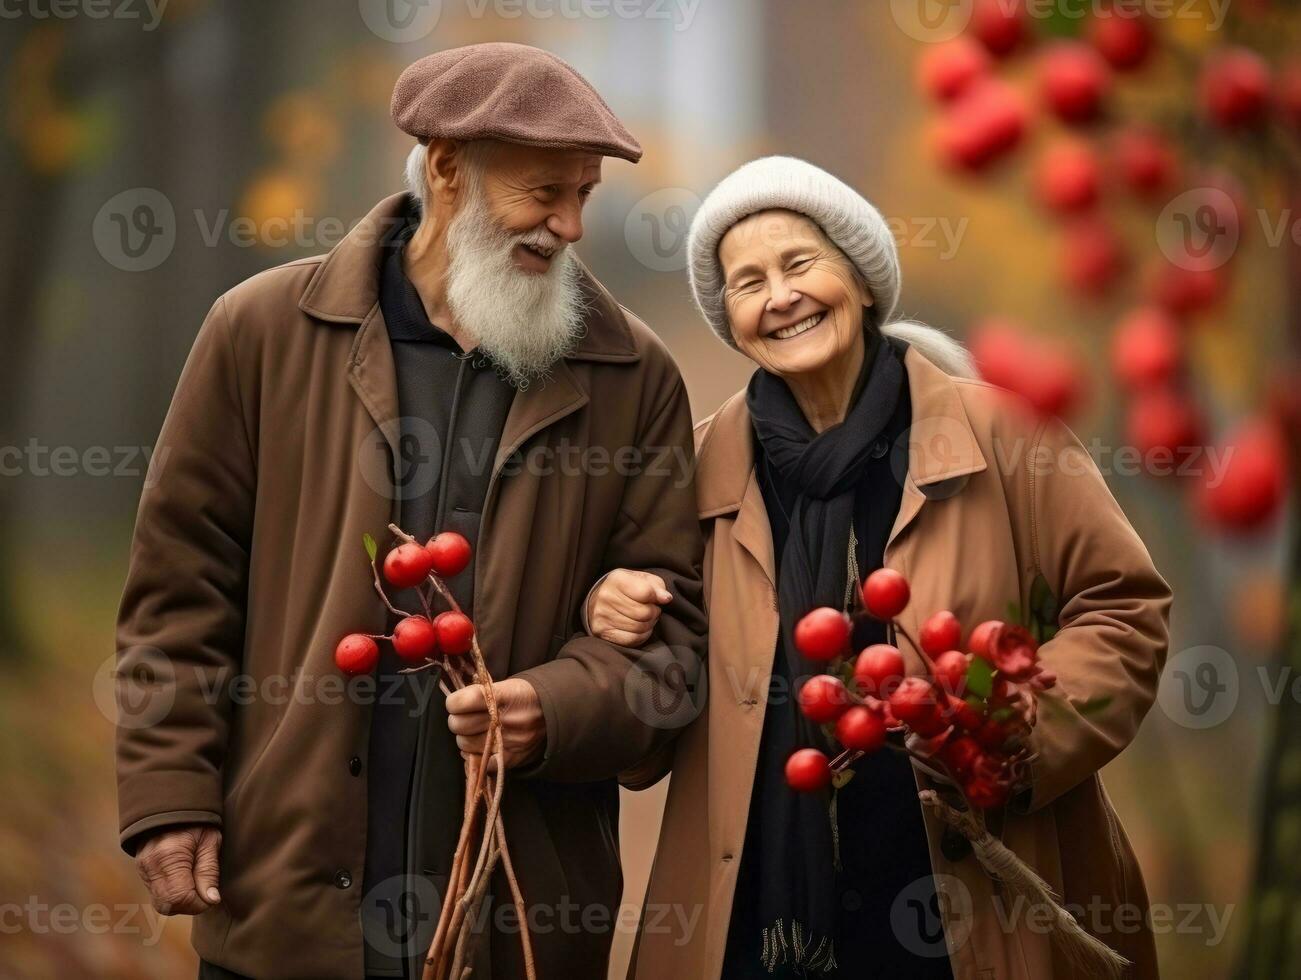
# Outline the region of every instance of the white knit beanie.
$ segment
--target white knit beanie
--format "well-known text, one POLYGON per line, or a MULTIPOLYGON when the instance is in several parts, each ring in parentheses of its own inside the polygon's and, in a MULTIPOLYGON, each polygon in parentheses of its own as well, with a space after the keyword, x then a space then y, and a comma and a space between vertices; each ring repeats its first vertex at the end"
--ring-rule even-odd
POLYGON ((748 162, 722 180, 702 203, 693 220, 688 239, 689 275, 694 298, 704 318, 723 341, 735 348, 722 296, 724 280, 717 246, 729 229, 745 218, 764 210, 783 209, 802 214, 813 220, 859 271, 872 294, 876 324, 888 324, 897 305, 901 281, 897 245, 883 216, 871 203, 842 181, 810 163, 792 157, 772 156, 748 162))

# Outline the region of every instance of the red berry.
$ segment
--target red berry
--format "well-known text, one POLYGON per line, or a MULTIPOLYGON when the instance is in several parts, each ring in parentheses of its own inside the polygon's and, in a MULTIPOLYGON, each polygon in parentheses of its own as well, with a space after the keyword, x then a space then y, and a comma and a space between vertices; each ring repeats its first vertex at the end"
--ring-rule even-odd
MULTIPOLYGON (((1203 419, 1196 406, 1187 396, 1167 388, 1157 388, 1140 393, 1129 406, 1127 424, 1127 439, 1145 457, 1160 453, 1169 454, 1168 468, 1174 469, 1204 445, 1205 439, 1203 419)), ((1166 461, 1152 460, 1164 467, 1168 466, 1166 461)))
POLYGON ((1118 325, 1112 343, 1112 366, 1118 380, 1127 387, 1133 389, 1144 389, 1167 384, 1173 379, 1180 365, 1183 350, 1182 335, 1178 324, 1172 316, 1159 308, 1143 307, 1130 313, 1118 325))
POLYGON ((1271 76, 1269 66, 1260 55, 1246 47, 1234 47, 1214 56, 1206 63, 1201 80, 1201 98, 1205 111, 1212 121, 1225 128, 1253 126, 1264 121, 1270 100, 1271 76))
POLYGON ((1127 264, 1125 251, 1118 236, 1109 224, 1093 216, 1076 221, 1066 230, 1063 239, 1061 256, 1063 280, 1079 295, 1088 298, 1102 296, 1125 269, 1127 264))
POLYGON ((930 681, 922 677, 913 676, 904 679, 889 699, 891 711, 895 718, 916 730, 919 724, 928 727, 940 713, 939 708, 938 693, 930 681))
POLYGON ((896 647, 886 644, 875 644, 863 650, 855 661, 854 674, 855 680, 861 692, 885 700, 895 690, 905 675, 905 664, 901 653, 896 647))
POLYGON ((1003 621, 991 620, 980 623, 972 632, 968 644, 970 652, 985 659, 990 659, 990 642, 995 632, 1004 626, 1003 621))
POLYGON ((884 744, 886 736, 886 723, 883 714, 861 705, 856 705, 849 708, 836 722, 836 740, 847 749, 869 753, 877 750, 884 744))
POLYGON ((985 775, 974 775, 964 785, 964 792, 969 803, 977 809, 988 809, 999 806, 1006 802, 1009 792, 1007 787, 993 778, 985 775))
POLYGON ((345 675, 354 676, 370 673, 376 666, 379 656, 379 648, 374 639, 364 634, 349 634, 341 639, 335 649, 334 656, 336 665, 345 675))
POLYGON ((1136 15, 1123 15, 1113 11, 1108 11, 1095 18, 1090 25, 1089 40, 1104 58, 1115 68, 1123 71, 1137 68, 1147 61, 1155 42, 1154 33, 1147 19, 1136 15))
POLYGON ((984 722, 985 718, 981 711, 964 699, 955 698, 950 700, 947 707, 950 720, 958 727, 969 732, 973 732, 979 729, 984 722))
POLYGON ((1125 130, 1116 137, 1112 150, 1116 169, 1123 183, 1133 192, 1145 198, 1165 193, 1174 181, 1179 169, 1177 157, 1170 143, 1155 131, 1136 126, 1125 130))
POLYGON ((1151 288, 1153 299, 1161 306, 1176 315, 1186 315, 1206 310, 1216 305, 1224 296, 1227 289, 1228 280, 1222 267, 1191 268, 1186 266, 1166 264, 1159 267, 1151 288))
POLYGON ((991 53, 998 57, 1003 57, 1009 54, 1024 40, 1027 33, 1025 6, 1017 0, 976 0, 971 12, 968 28, 973 35, 980 40, 991 53))
POLYGON ((893 569, 883 568, 871 573, 864 582, 862 588, 863 601, 869 613, 878 619, 888 621, 898 616, 908 604, 910 597, 910 587, 903 575, 893 569))
POLYGON ((1018 92, 1006 83, 996 79, 982 78, 971 84, 945 111, 935 132, 935 145, 943 163, 954 170, 977 172, 982 170, 1015 147, 1021 141, 1028 124, 1028 114, 1023 100, 1018 92))
POLYGON ((793 636, 796 647, 806 658, 816 661, 829 661, 844 652, 848 645, 851 627, 849 619, 844 613, 829 607, 820 607, 802 617, 796 625, 793 636))
POLYGON ((1223 456, 1224 466, 1211 468, 1200 490, 1198 501, 1199 511, 1207 522, 1225 531, 1242 533, 1256 530, 1271 522, 1281 509, 1286 498, 1288 478, 1288 453, 1283 436, 1271 421, 1255 420, 1242 425, 1231 438, 1223 456))
POLYGON ((818 674, 809 678, 800 689, 798 699, 801 710, 808 719, 816 724, 822 724, 833 721, 841 716, 852 704, 849 693, 839 678, 825 674, 818 674))
POLYGON ((470 562, 472 553, 470 544, 465 537, 455 532, 442 532, 429 540, 425 547, 431 563, 432 570, 442 578, 453 577, 465 569, 470 562))
POLYGON ((1101 182, 1101 166, 1096 154, 1088 144, 1072 140, 1061 140, 1049 147, 1039 159, 1034 175, 1036 196, 1044 207, 1059 214, 1078 213, 1092 208, 1098 201, 1101 182))
POLYGON ((973 736, 978 743, 986 749, 995 750, 1001 749, 1007 740, 1009 732, 1004 724, 989 719, 984 721, 980 727, 973 732, 973 736))
POLYGON ((425 549, 418 544, 406 543, 390 551, 385 558, 383 565, 384 575, 388 582, 398 588, 412 588, 423 582, 431 571, 431 561, 425 549))
POLYGON ((919 634, 919 642, 922 648, 928 655, 935 657, 947 651, 959 648, 961 643, 961 626, 956 616, 947 609, 936 613, 926 619, 921 626, 919 634))
POLYGON ((435 617, 433 624, 437 637, 438 648, 445 654, 453 656, 463 655, 471 649, 474 632, 473 622, 462 613, 454 611, 446 611, 435 617))
POLYGON ((409 662, 420 662, 433 656, 437 651, 437 635, 432 622, 424 616, 409 616, 400 621, 394 628, 392 643, 396 654, 402 659, 409 662))
POLYGON ((940 754, 942 759, 948 766, 952 773, 959 780, 965 780, 970 776, 982 754, 981 746, 970 736, 962 735, 949 741, 943 748, 940 754))
POLYGON ((808 748, 798 750, 791 755, 786 763, 785 774, 789 786, 799 792, 813 792, 823 789, 830 783, 832 776, 828 758, 817 749, 808 748))
POLYGON ((929 96, 939 101, 948 101, 956 97, 974 81, 989 71, 990 59, 986 50, 974 40, 966 37, 957 37, 943 43, 930 46, 918 62, 918 77, 921 88, 929 96))
POLYGON ((1042 97, 1053 113, 1066 123, 1081 123, 1091 121, 1099 116, 1105 98, 1112 84, 1108 65, 1095 50, 1079 42, 1059 42, 1044 52, 1039 64, 1039 81, 1042 97))
POLYGON ((965 690, 969 660, 967 655, 955 649, 951 649, 936 657, 934 663, 934 671, 935 679, 942 689, 960 698, 965 690))

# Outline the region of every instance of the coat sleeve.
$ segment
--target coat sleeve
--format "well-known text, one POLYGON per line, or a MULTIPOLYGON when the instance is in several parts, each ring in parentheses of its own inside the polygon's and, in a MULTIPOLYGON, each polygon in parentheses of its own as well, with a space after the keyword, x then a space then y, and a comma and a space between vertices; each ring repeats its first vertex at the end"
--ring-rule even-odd
POLYGON ((702 709, 700 684, 706 644, 701 575, 703 545, 694 492, 694 458, 690 409, 685 389, 675 369, 646 414, 639 437, 642 464, 628 477, 620 509, 605 552, 605 568, 624 567, 649 571, 663 578, 674 599, 663 608, 653 638, 640 648, 621 647, 587 635, 577 635, 563 646, 555 659, 520 673, 538 692, 547 727, 544 757, 521 773, 562 781, 587 781, 611 778, 642 763, 665 746, 702 709))
POLYGON ((1044 577, 1059 602, 1058 633, 1039 650, 1044 666, 1058 676, 1058 686, 1043 695, 1032 740, 1038 758, 1032 765, 1030 794, 1020 802, 1030 811, 1046 805, 1100 769, 1131 742, 1153 701, 1168 647, 1168 620, 1172 597, 1143 544, 1121 510, 1087 450, 1065 426, 1055 420, 1042 428, 1030 461, 1027 493, 1035 570, 1044 577))
POLYGON ((219 300, 203 324, 184 368, 155 449, 156 468, 142 493, 117 625, 117 729, 116 756, 121 844, 131 854, 148 831, 178 823, 222 824, 223 765, 231 716, 227 683, 241 663, 255 477, 254 459, 241 401, 232 336, 224 300, 219 300))

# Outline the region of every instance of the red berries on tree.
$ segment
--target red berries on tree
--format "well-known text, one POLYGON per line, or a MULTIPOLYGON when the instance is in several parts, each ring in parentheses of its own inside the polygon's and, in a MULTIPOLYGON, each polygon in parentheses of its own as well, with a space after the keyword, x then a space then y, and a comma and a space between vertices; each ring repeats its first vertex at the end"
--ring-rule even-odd
POLYGON ((957 37, 943 43, 930 46, 922 56, 918 68, 919 83, 927 94, 938 101, 947 102, 961 94, 976 80, 988 72, 991 58, 985 48, 969 37, 957 37))
POLYGON ((398 588, 412 588, 424 582, 432 568, 432 563, 426 550, 417 544, 407 543, 399 546, 388 553, 383 564, 384 577, 389 583, 398 588))
POLYGON ((1088 32, 1089 41, 1113 68, 1122 71, 1136 69, 1147 61, 1155 45, 1155 36, 1150 23, 1145 17, 1115 10, 1104 13, 1092 19, 1088 32))
POLYGON ((1270 105, 1271 78, 1270 69, 1262 57, 1250 49, 1243 47, 1235 47, 1211 57, 1206 64, 1201 79, 1201 96, 1203 107, 1211 120, 1222 127, 1231 129, 1258 125, 1265 120, 1270 105))
POLYGON ((1087 143, 1073 140, 1062 140, 1050 146, 1039 159, 1035 172, 1034 184, 1037 198, 1044 207, 1059 214, 1071 214, 1085 211, 1093 207, 1098 201, 1101 183, 1101 166, 1096 154, 1087 143))
POLYGON ((1086 123, 1098 117, 1111 86, 1111 76, 1106 61, 1092 48, 1079 42, 1059 42, 1044 51, 1038 64, 1040 91, 1045 104, 1059 119, 1069 124, 1086 123))
POLYGON ((1115 375, 1126 387, 1137 390, 1168 384, 1173 380, 1179 368, 1183 350, 1182 331, 1174 318, 1165 311, 1157 308, 1145 307, 1132 312, 1123 319, 1114 333, 1112 343, 1112 364, 1115 375))
POLYGON ((813 661, 826 661, 837 657, 847 649, 850 636, 850 621, 844 613, 829 607, 821 607, 804 616, 796 625, 793 636, 796 647, 803 656, 813 661))
POLYGON ((341 639, 337 645, 334 654, 335 662, 340 671, 349 676, 356 676, 370 673, 378 663, 379 653, 378 645, 373 638, 364 634, 349 634, 341 639))

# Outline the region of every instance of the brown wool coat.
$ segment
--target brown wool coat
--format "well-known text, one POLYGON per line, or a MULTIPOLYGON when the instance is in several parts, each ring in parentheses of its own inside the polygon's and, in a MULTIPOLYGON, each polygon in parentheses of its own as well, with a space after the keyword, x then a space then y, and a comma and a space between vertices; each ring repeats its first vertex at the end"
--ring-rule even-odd
MULTIPOLYGON (((258 275, 219 299, 197 337, 159 439, 167 463, 141 503, 117 632, 124 676, 141 662, 166 670, 161 717, 119 727, 117 754, 121 838, 128 850, 149 830, 184 821, 221 825, 221 906, 194 919, 193 944, 204 959, 257 979, 359 980, 364 971, 359 915, 366 825, 367 698, 342 697, 332 649, 345 632, 382 632, 386 614, 373 589, 362 541, 369 532, 384 544, 396 504, 387 488, 398 411, 392 356, 377 301, 380 237, 401 204, 394 196, 382 203, 326 257, 299 261, 258 275), (221 679, 243 674, 258 694, 233 700, 221 679)), ((603 978, 621 891, 615 775, 662 746, 675 730, 654 723, 658 676, 694 679, 704 654, 699 565, 703 547, 688 471, 693 467, 690 410, 678 369, 658 339, 587 276, 587 333, 549 382, 517 395, 506 424, 485 509, 475 583, 477 627, 493 676, 529 678, 541 697, 547 727, 545 759, 509 781, 504 816, 526 902, 548 928, 534 940, 541 976, 603 978), (674 592, 655 643, 635 652, 581 635, 577 608, 593 581, 614 566, 654 569, 674 592), (565 915, 591 927, 565 929, 565 915), (637 663, 659 673, 630 675, 637 663)), ((515 939, 493 952, 494 974, 509 977, 515 939)))
MULTIPOLYGON (((913 637, 927 614, 948 607, 968 628, 985 619, 1005 618, 1009 602, 1027 603, 1030 585, 1041 573, 1061 603, 1060 632, 1040 650, 1045 664, 1060 677, 1052 707, 1042 706, 1034 737, 1039 755, 1028 805, 992 815, 1003 842, 1041 874, 1070 905, 1102 907, 1100 936, 1136 964, 1129 976, 1146 980, 1158 976, 1151 932, 1139 923, 1149 907, 1140 870, 1097 772, 1130 742, 1153 699, 1166 649, 1170 592, 1082 445, 1058 422, 1035 426, 986 384, 947 376, 913 348, 905 358, 912 400, 911 456, 901 505, 884 561, 910 578, 913 597, 901 620, 913 637), (1113 699, 1105 711, 1081 715, 1076 706, 1101 697, 1113 699)), ((672 780, 644 920, 630 975, 641 980, 675 977, 705 980, 719 977, 745 831, 778 623, 771 533, 753 464, 750 422, 743 391, 697 427, 699 515, 706 526, 705 580, 710 642, 708 710, 672 746, 672 780)), ((940 850, 944 830, 929 813, 926 822, 956 980, 1084 980, 1059 960, 1037 921, 1009 906, 995 910, 996 887, 970 856, 951 862, 940 850)), ((624 776, 632 786, 652 782, 666 769, 667 751, 659 767, 624 776)), ((912 674, 922 670, 915 654, 904 645, 912 674)))

